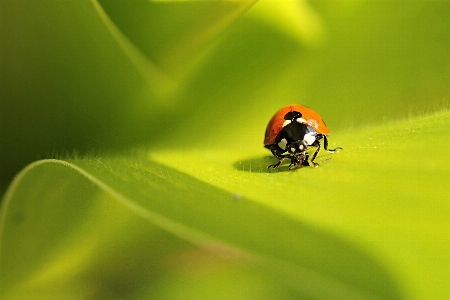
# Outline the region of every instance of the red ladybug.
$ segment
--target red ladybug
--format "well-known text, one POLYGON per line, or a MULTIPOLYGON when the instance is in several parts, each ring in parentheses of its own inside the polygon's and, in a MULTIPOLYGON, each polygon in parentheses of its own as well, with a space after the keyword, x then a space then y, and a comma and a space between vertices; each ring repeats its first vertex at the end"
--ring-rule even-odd
POLYGON ((275 164, 268 166, 268 168, 277 168, 285 158, 290 158, 290 163, 289 168, 296 165, 300 167, 310 165, 309 160, 309 154, 305 151, 310 147, 317 147, 310 161, 314 167, 320 166, 314 160, 319 152, 321 147, 320 140, 324 138, 324 147, 326 151, 333 152, 343 148, 328 149, 328 141, 327 137, 330 131, 320 115, 310 108, 296 104, 292 104, 282 108, 273 116, 268 125, 265 133, 264 146, 269 149, 272 153, 279 161, 275 164))

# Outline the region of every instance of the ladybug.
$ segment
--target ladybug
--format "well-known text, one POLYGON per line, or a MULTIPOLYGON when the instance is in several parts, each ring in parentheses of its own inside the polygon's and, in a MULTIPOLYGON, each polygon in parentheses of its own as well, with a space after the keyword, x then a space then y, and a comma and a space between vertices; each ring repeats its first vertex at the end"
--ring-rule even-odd
POLYGON ((268 148, 279 161, 275 164, 269 165, 268 168, 277 168, 282 162, 286 158, 290 159, 289 169, 293 166, 297 165, 299 167, 306 166, 310 166, 310 162, 315 168, 320 165, 314 161, 321 148, 320 140, 324 139, 324 147, 326 151, 333 152, 343 148, 328 149, 328 141, 327 137, 330 131, 320 115, 310 108, 296 104, 292 104, 284 107, 275 114, 270 121, 266 129, 264 141, 264 147, 268 148), (305 151, 310 147, 317 147, 309 163, 309 153, 305 151))

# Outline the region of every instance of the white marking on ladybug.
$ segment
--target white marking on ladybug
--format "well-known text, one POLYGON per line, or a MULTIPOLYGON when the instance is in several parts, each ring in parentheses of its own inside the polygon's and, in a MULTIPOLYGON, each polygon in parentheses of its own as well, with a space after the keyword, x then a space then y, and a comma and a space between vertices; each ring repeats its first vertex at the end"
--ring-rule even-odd
POLYGON ((302 118, 298 118, 295 120, 299 123, 303 124, 307 124, 306 120, 302 118))
POLYGON ((287 141, 284 137, 278 144, 279 147, 284 150, 286 149, 287 141))
POLYGON ((303 139, 307 144, 308 145, 312 145, 316 140, 316 133, 312 132, 305 134, 303 139))
POLYGON ((291 123, 291 120, 288 120, 284 121, 283 126, 282 124, 283 128, 291 123))

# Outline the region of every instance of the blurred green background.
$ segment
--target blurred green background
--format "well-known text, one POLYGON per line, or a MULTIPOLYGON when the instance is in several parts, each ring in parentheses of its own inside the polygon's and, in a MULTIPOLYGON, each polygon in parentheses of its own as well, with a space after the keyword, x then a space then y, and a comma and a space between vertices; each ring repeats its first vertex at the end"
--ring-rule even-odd
POLYGON ((7 193, 0 226, 0 266, 10 272, 0 272, 0 294, 23 300, 31 295, 45 299, 58 291, 63 299, 146 299, 150 295, 163 299, 184 297, 209 298, 207 291, 230 298, 259 299, 295 298, 299 295, 320 299, 412 299, 423 299, 448 295, 448 206, 446 194, 450 63, 450 1, 310 1, 290 0, 194 1, 98 0, 56 1, 0 0, 0 187, 2 194, 12 179, 25 165, 42 158, 61 158, 67 162, 38 162, 28 167, 7 193), (331 144, 345 147, 325 168, 268 173, 269 160, 263 157, 262 141, 266 123, 277 109, 289 103, 302 103, 321 113, 332 131, 331 144))
POLYGON ((0 7, 1 50, 0 55, 0 160, 1 180, 3 188, 24 165, 39 158, 70 154, 108 151, 115 152, 139 145, 155 147, 169 143, 197 143, 218 135, 227 143, 234 141, 245 143, 248 135, 261 134, 269 117, 280 107, 288 103, 302 103, 319 111, 334 131, 343 130, 441 109, 448 106, 450 70, 450 5, 448 1, 262 1, 253 6, 253 1, 86 1, 2 1, 0 7), (230 130, 240 131, 234 135, 222 134, 230 130))

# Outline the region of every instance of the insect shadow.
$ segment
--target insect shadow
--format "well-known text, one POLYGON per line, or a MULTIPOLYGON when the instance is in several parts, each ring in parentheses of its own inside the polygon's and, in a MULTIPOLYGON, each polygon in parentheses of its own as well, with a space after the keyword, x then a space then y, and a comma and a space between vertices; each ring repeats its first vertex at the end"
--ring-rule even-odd
POLYGON ((235 168, 240 171, 260 173, 275 173, 285 171, 292 171, 297 168, 288 169, 288 163, 282 165, 276 169, 272 168, 268 168, 269 165, 276 163, 276 159, 272 156, 261 156, 238 161, 233 164, 235 168))
MULTIPOLYGON (((240 171, 260 173, 273 173, 291 171, 299 170, 299 168, 294 166, 289 170, 289 160, 286 159, 284 163, 277 168, 269 168, 267 167, 275 163, 276 163, 276 159, 272 156, 261 156, 238 161, 233 164, 235 168, 240 171)), ((325 163, 331 159, 331 154, 326 154, 321 157, 320 163, 325 163)), ((301 167, 304 168, 314 168, 312 167, 301 167)))

